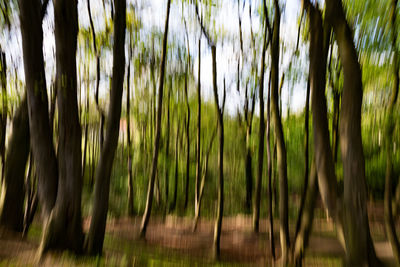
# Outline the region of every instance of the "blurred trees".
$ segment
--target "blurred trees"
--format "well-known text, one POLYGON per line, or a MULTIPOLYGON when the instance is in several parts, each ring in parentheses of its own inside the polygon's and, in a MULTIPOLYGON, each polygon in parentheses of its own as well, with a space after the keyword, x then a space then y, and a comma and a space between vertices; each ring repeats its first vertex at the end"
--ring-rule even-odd
MULTIPOLYGON (((347 264, 380 264, 376 257, 367 216, 367 199, 383 198, 386 230, 395 255, 399 255, 399 243, 395 228, 400 202, 400 185, 395 186, 399 172, 398 90, 399 84, 397 0, 377 1, 327 0, 324 7, 306 0, 302 3, 307 20, 298 19, 299 27, 304 26, 296 41, 280 29, 287 29, 285 1, 239 1, 228 4, 239 13, 232 33, 223 22, 225 1, 167 1, 164 29, 147 25, 149 3, 142 1, 109 0, 94 4, 90 1, 34 1, 1 1, 1 27, 9 36, 20 30, 22 39, 21 63, 10 55, 16 53, 2 43, 1 68, 0 155, 2 159, 0 225, 21 232, 24 226, 24 210, 35 210, 34 196, 37 191, 43 232, 41 252, 54 248, 71 250, 77 253, 101 254, 108 215, 143 214, 140 235, 145 236, 151 212, 164 216, 169 213, 194 217, 193 231, 197 227, 200 216, 215 217, 214 254, 219 258, 223 216, 252 212, 252 229, 259 233, 260 218, 268 216, 269 248, 274 259, 275 251, 273 218, 280 218, 281 263, 301 265, 312 227, 316 200, 319 192, 327 214, 335 222, 338 237, 345 249, 347 264), (42 26, 44 20, 54 23, 55 55, 47 55, 43 37, 50 31, 42 26), (89 232, 84 243, 82 216, 91 216, 89 232), (291 200, 301 192, 301 203, 298 213, 291 200), (295 90, 305 91, 305 99, 291 99, 295 90), (289 223, 297 217, 295 236, 290 236, 289 223), (305 103, 304 112, 295 110, 291 102, 305 103), (18 70, 24 66, 24 79, 18 77, 18 70), (212 146, 218 131, 219 148, 212 146), (273 197, 280 200, 278 209, 272 204, 273 197), (181 12, 170 24, 170 11, 175 15, 181 12), (55 76, 47 69, 55 64, 55 76), (312 114, 310 122, 308 113, 310 103, 312 114), (19 13, 20 25, 14 20, 19 13), (83 13, 88 19, 78 20, 83 13), (391 16, 384 15, 390 7, 391 16), (122 102, 124 86, 126 99, 122 102)), ((25 224, 32 219, 34 212, 25 212, 25 224)))

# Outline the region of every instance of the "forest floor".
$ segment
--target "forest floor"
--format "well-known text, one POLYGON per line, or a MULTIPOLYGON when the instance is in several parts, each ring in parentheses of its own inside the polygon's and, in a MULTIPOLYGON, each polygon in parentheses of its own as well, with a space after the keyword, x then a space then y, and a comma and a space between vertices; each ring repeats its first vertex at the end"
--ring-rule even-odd
MULTIPOLYGON (((67 252, 62 253, 50 252, 39 265, 48 266, 86 266, 91 265, 104 266, 187 266, 192 265, 199 266, 206 265, 229 266, 270 266, 277 265, 271 259, 269 245, 267 223, 266 219, 260 220, 260 234, 254 234, 251 230, 251 216, 239 215, 232 217, 224 217, 223 222, 221 241, 221 260, 217 263, 213 261, 212 249, 214 222, 208 219, 200 219, 196 233, 192 231, 192 218, 171 216, 161 217, 153 217, 147 229, 146 240, 140 240, 138 234, 142 217, 110 219, 107 224, 104 257, 76 257, 67 252)), ((344 252, 340 244, 337 240, 333 224, 324 218, 321 212, 317 210, 317 216, 314 220, 313 230, 305 260, 305 266, 341 266, 344 252)), ((40 236, 40 224, 34 224, 27 238, 23 239, 16 235, 0 229, 0 266, 26 266, 37 265, 36 252, 40 236)), ((377 254, 380 259, 390 265, 396 266, 390 245, 387 241, 384 230, 382 203, 368 204, 371 230, 377 254)), ((279 223, 276 219, 274 226, 274 234, 277 247, 276 251, 279 256, 279 223)), ((84 230, 88 229, 90 219, 86 218, 84 222, 84 230)), ((295 225, 290 225, 291 230, 295 225)))

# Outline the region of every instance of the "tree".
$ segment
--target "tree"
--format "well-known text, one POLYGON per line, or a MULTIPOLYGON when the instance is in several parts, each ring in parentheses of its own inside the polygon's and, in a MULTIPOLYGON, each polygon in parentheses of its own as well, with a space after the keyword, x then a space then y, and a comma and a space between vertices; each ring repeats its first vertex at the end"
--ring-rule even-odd
POLYGON ((327 19, 332 26, 339 48, 339 54, 343 67, 344 81, 341 108, 340 133, 340 146, 343 165, 344 195, 343 204, 346 208, 343 209, 343 230, 346 243, 346 260, 349 265, 363 265, 368 264, 375 265, 379 264, 375 253, 369 228, 366 203, 365 162, 361 134, 361 109, 363 90, 361 70, 351 31, 343 10, 342 2, 338 0, 328 0, 326 3, 326 13, 327 19))
POLYGON ((27 93, 30 135, 31 145, 36 167, 36 173, 38 177, 38 193, 40 202, 42 206, 42 212, 45 218, 48 218, 53 207, 56 199, 58 179, 58 167, 52 140, 48 112, 47 108, 48 106, 44 68, 43 54, 42 50, 43 34, 40 11, 41 5, 39 0, 29 1, 31 0, 20 0, 19 3, 22 41, 26 87, 27 93))
POLYGON ((274 8, 275 12, 274 19, 271 44, 271 100, 272 118, 273 120, 277 145, 277 161, 279 177, 279 203, 280 225, 280 236, 282 255, 282 263, 287 264, 289 249, 290 245, 288 223, 288 194, 287 171, 287 159, 285 143, 282 124, 280 115, 279 104, 278 85, 279 87, 279 42, 280 20, 280 9, 278 0, 274 0, 274 8))
MULTIPOLYGON (((81 211, 82 177, 81 148, 81 130, 78 111, 77 96, 76 55, 77 44, 78 22, 77 1, 58 0, 54 2, 55 20, 56 58, 56 84, 58 93, 57 98, 59 126, 58 159, 58 186, 56 202, 53 208, 43 234, 42 241, 40 249, 44 252, 49 248, 65 248, 70 249, 78 253, 82 252, 83 238, 81 211)), ((35 154, 33 159, 37 160, 35 154)))
POLYGON ((118 144, 119 126, 121 111, 122 98, 125 63, 125 51, 124 47, 125 43, 126 15, 126 0, 115 0, 114 35, 112 80, 111 85, 111 93, 108 114, 108 119, 106 127, 107 134, 102 147, 99 162, 96 169, 95 180, 96 181, 94 195, 94 205, 92 213, 92 218, 88 235, 86 242, 86 249, 88 253, 94 255, 102 253, 108 208, 110 182, 110 178, 116 149, 118 144))
POLYGON ((253 208, 253 230, 258 233, 259 227, 259 216, 260 210, 261 190, 263 167, 264 145, 265 139, 265 130, 264 107, 264 84, 265 62, 265 56, 270 37, 268 37, 268 43, 267 40, 267 32, 271 33, 266 5, 265 0, 263 1, 264 11, 264 16, 265 23, 264 28, 263 47, 261 61, 261 68, 259 86, 259 94, 260 112, 259 133, 258 156, 257 175, 255 191, 255 198, 253 208))
POLYGON ((160 66, 160 74, 157 103, 158 105, 156 125, 156 130, 154 144, 154 148, 149 180, 145 211, 143 215, 140 231, 140 235, 143 239, 145 236, 147 227, 150 217, 152 206, 154 187, 157 169, 158 156, 160 139, 161 125, 161 120, 162 112, 164 81, 166 60, 167 48, 167 43, 169 20, 169 16, 170 10, 171 0, 168 0, 167 5, 167 12, 166 16, 164 33, 162 51, 162 58, 160 66))

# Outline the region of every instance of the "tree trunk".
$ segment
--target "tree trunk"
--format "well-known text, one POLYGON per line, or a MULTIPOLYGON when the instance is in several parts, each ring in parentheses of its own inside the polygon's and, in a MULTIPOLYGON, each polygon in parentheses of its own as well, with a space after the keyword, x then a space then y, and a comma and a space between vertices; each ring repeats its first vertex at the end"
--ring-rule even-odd
MULTIPOLYGON (((261 68, 259 84, 259 96, 260 110, 259 133, 258 156, 257 175, 255 191, 255 197, 253 205, 253 231, 257 233, 259 230, 259 221, 260 207, 261 193, 262 181, 263 163, 265 134, 264 103, 264 84, 265 56, 267 48, 267 32, 268 30, 267 23, 265 23, 264 28, 263 47, 261 61, 261 68)), ((267 14, 264 14, 266 22, 268 19, 267 14)))
MULTIPOLYGON (((214 233, 214 257, 219 260, 220 252, 220 242, 222 223, 223 214, 224 198, 224 186, 223 163, 224 134, 223 115, 223 106, 221 109, 219 106, 218 92, 217 85, 217 74, 216 51, 216 46, 213 44, 211 47, 212 53, 213 89, 218 121, 219 150, 218 155, 219 174, 218 193, 218 201, 217 216, 215 224, 214 233)), ((224 103, 225 101, 225 92, 224 94, 224 103)))
POLYGON ((366 264, 379 265, 375 252, 370 234, 367 212, 366 201, 367 197, 365 175, 365 162, 362 144, 361 129, 361 111, 363 91, 362 84, 362 76, 357 54, 353 41, 351 30, 346 20, 341 1, 337 0, 326 0, 326 11, 327 19, 331 22, 335 34, 339 49, 339 54, 343 67, 344 78, 341 108, 340 133, 340 143, 343 166, 344 188, 344 202, 343 217, 344 235, 346 242, 346 259, 348 264, 352 266, 358 266, 366 264))
POLYGON ((278 0, 274 0, 275 11, 274 24, 273 28, 271 50, 271 100, 272 116, 277 144, 277 164, 279 176, 279 203, 280 225, 280 236, 282 256, 282 262, 284 265, 287 263, 290 244, 288 225, 288 194, 287 171, 287 160, 285 142, 279 108, 279 97, 278 93, 279 81, 279 42, 280 20, 280 13, 278 0))
POLYGON ((386 173, 385 182, 384 205, 384 215, 386 232, 392 248, 393 253, 398 263, 400 263, 400 243, 397 236, 395 224, 392 211, 392 183, 394 174, 393 173, 393 159, 392 155, 393 151, 393 133, 395 125, 394 118, 394 110, 398 95, 399 87, 399 66, 398 59, 399 55, 396 44, 397 35, 396 24, 396 18, 397 0, 391 0, 392 7, 391 12, 391 27, 392 49, 394 53, 393 66, 394 81, 391 98, 387 112, 386 125, 386 173))
POLYGON ((185 197, 184 208, 186 211, 186 209, 188 205, 189 191, 190 171, 190 118, 191 114, 190 109, 188 95, 188 83, 187 78, 188 80, 188 75, 189 63, 187 62, 185 77, 185 86, 184 84, 186 101, 187 111, 187 117, 185 121, 186 131, 186 174, 185 193, 185 197))
POLYGON ((130 123, 130 73, 132 53, 132 44, 130 41, 129 56, 128 63, 127 78, 127 82, 126 105, 126 109, 127 131, 127 138, 128 160, 128 214, 129 216, 133 216, 135 212, 134 211, 134 191, 133 187, 132 166, 132 151, 130 123))
POLYGON ((200 194, 199 190, 199 186, 200 172, 201 172, 200 168, 201 162, 200 164, 201 148, 201 35, 198 41, 198 77, 197 98, 198 111, 197 118, 197 132, 196 153, 196 168, 195 189, 195 217, 198 216, 196 211, 199 210, 200 194))
POLYGON ((61 0, 54 1, 55 21, 56 57, 56 84, 58 93, 57 97, 59 125, 58 160, 58 176, 59 174, 58 190, 56 202, 44 231, 40 249, 44 252, 48 249, 53 248, 70 249, 77 253, 82 253, 83 237, 81 210, 82 178, 81 153, 81 130, 78 111, 77 94, 76 57, 78 25, 77 1, 61 0))
POLYGON ((8 109, 7 100, 7 71, 6 56, 4 52, 0 50, 0 63, 1 71, 0 76, 1 81, 0 81, 2 89, 2 108, 0 116, 0 152, 2 168, 1 171, 0 183, 2 183, 4 178, 5 166, 5 160, 6 162, 5 153, 6 148, 5 145, 6 138, 7 118, 8 109))
POLYGON ((175 141, 175 163, 174 182, 174 189, 172 202, 169 209, 169 212, 173 211, 175 209, 177 200, 178 182, 179 162, 179 133, 180 123, 178 119, 176 134, 175 141))
POLYGON ((36 174, 38 178, 38 193, 45 221, 47 219, 55 203, 57 193, 58 177, 58 169, 56 156, 53 145, 49 120, 48 105, 48 100, 46 88, 45 75, 42 44, 43 40, 42 22, 40 13, 41 5, 40 0, 19 0, 20 20, 24 62, 25 79, 27 94, 30 135, 31 146, 36 168, 36 174))
POLYGON ((102 253, 108 208, 110 180, 115 152, 118 144, 119 128, 121 110, 123 87, 125 64, 125 54, 124 50, 126 19, 126 0, 115 0, 114 42, 113 51, 113 64, 110 101, 108 113, 107 128, 107 135, 100 153, 100 158, 96 169, 95 180, 94 205, 92 214, 92 218, 86 244, 86 248, 88 253, 93 255, 102 253))
POLYGON ((9 139, 5 166, 5 174, 2 186, 2 203, 0 203, 0 224, 17 232, 22 232, 23 228, 24 214, 24 182, 25 168, 29 153, 30 142, 29 141, 29 126, 28 111, 26 95, 25 95, 16 112, 12 122, 12 134, 9 139))
POLYGON ((272 159, 270 141, 270 83, 269 83, 267 99, 267 116, 266 135, 267 157, 267 161, 268 183, 268 201, 269 223, 269 230, 270 248, 271 254, 274 261, 276 257, 275 253, 274 230, 274 224, 273 222, 274 218, 273 213, 273 209, 272 190, 273 192, 272 183, 272 159))
POLYGON ((170 85, 168 89, 167 102, 167 127, 166 142, 165 153, 166 157, 165 176, 165 213, 166 213, 168 209, 169 193, 169 176, 170 156, 170 149, 169 151, 170 143, 170 97, 172 89, 172 77, 171 80, 170 85))
POLYGON ((154 147, 152 163, 147 195, 146 206, 145 211, 143 215, 141 227, 140 231, 140 235, 143 239, 145 237, 146 231, 150 216, 152 205, 154 188, 154 184, 156 176, 158 157, 161 127, 162 106, 163 92, 164 85, 165 67, 166 58, 167 50, 167 43, 169 20, 169 16, 170 10, 171 0, 168 0, 167 5, 167 12, 166 16, 163 43, 162 58, 160 68, 160 74, 158 94, 158 105, 156 127, 156 134, 154 142, 154 147))

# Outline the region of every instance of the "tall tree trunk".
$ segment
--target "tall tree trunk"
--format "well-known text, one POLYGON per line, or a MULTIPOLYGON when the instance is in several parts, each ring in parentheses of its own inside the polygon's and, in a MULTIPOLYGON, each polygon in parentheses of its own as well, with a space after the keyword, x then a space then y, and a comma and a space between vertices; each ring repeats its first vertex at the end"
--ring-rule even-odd
MULTIPOLYGON (((189 62, 187 62, 185 77, 185 82, 184 86, 187 111, 187 117, 185 121, 186 131, 186 176, 185 191, 185 195, 184 208, 186 211, 186 209, 188 205, 189 191, 190 171, 190 118, 191 114, 190 109, 188 95, 188 76, 189 62)), ((186 60, 189 61, 189 59, 186 60)))
POLYGON ((4 178, 5 166, 6 157, 5 159, 5 149, 6 151, 5 144, 6 139, 7 117, 8 110, 7 99, 7 71, 6 56, 4 52, 3 52, 0 47, 0 69, 1 67, 0 74, 0 81, 2 89, 2 108, 0 116, 0 153, 2 167, 1 172, 0 182, 1 184, 4 178))
POLYGON ((166 213, 168 209, 169 193, 169 176, 170 156, 170 149, 169 151, 170 143, 170 97, 172 89, 172 77, 171 80, 170 85, 168 89, 167 100, 167 127, 166 142, 165 153, 166 157, 165 174, 165 213, 166 213))
POLYGON ((310 25, 310 64, 309 69, 310 77, 311 105, 313 120, 314 150, 315 156, 315 162, 317 171, 319 191, 328 216, 334 220, 338 229, 339 240, 344 246, 340 208, 337 204, 337 180, 334 165, 332 152, 330 144, 325 92, 326 78, 326 67, 329 39, 330 35, 329 28, 324 31, 321 12, 314 6, 308 2, 306 8, 308 9, 310 25))
POLYGON ((42 3, 38 0, 19 0, 21 31, 24 62, 25 78, 27 94, 30 135, 31 146, 36 168, 35 168, 38 179, 38 193, 45 221, 47 219, 55 203, 57 193, 58 177, 58 169, 56 156, 53 145, 49 120, 48 106, 43 55, 43 50, 42 46, 43 38, 42 22, 40 12, 42 3))
POLYGON ((218 121, 219 150, 218 155, 219 174, 218 193, 218 201, 217 216, 215 224, 214 233, 214 257, 219 260, 220 252, 220 241, 222 224, 224 201, 224 186, 223 163, 224 134, 223 113, 225 101, 225 80, 224 83, 224 94, 223 107, 221 108, 219 107, 219 103, 217 83, 217 74, 216 51, 216 47, 214 43, 211 47, 212 55, 213 89, 218 121))
POLYGON ((267 104, 267 116, 266 135, 267 157, 267 161, 268 183, 268 201, 269 223, 269 230, 270 248, 271 254, 274 260, 276 256, 275 253, 274 230, 274 224, 273 219, 274 221, 273 211, 273 207, 272 190, 273 192, 272 183, 272 159, 270 141, 270 86, 270 82, 268 87, 267 104))
MULTIPOLYGON (((264 84, 265 62, 265 56, 267 48, 267 33, 268 29, 266 21, 268 20, 267 13, 265 13, 264 35, 263 40, 263 47, 261 61, 261 68, 259 84, 259 98, 260 110, 259 133, 258 156, 257 175, 255 191, 255 199, 253 205, 253 231, 258 233, 259 229, 259 219, 260 209, 261 191, 262 183, 263 163, 265 134, 264 103, 264 84)), ((265 0, 264 5, 265 7, 265 0)))
POLYGON ((396 258, 398 263, 400 263, 400 243, 397 236, 395 224, 392 211, 392 183, 394 174, 393 173, 393 159, 392 155, 393 151, 393 133, 395 125, 394 118, 394 109, 398 97, 399 85, 399 55, 396 43, 397 35, 396 24, 397 0, 391 0, 391 33, 392 49, 394 53, 393 64, 393 69, 394 81, 391 98, 387 112, 386 125, 386 173, 385 182, 384 205, 384 215, 386 232, 392 248, 393 253, 396 258))
POLYGON ((165 68, 167 49, 167 41, 168 33, 169 19, 171 0, 168 0, 167 5, 167 11, 165 23, 164 35, 163 40, 162 57, 160 67, 160 74, 158 94, 158 105, 156 127, 156 134, 154 142, 154 147, 153 156, 150 175, 147 195, 146 206, 143 216, 140 231, 140 235, 143 239, 145 237, 146 231, 150 216, 152 205, 154 188, 154 184, 156 176, 158 157, 160 137, 161 127, 162 105, 163 94, 164 84, 165 68))
POLYGON ((379 264, 375 252, 369 228, 366 201, 367 196, 365 174, 365 162, 362 144, 361 129, 361 111, 363 91, 361 70, 350 27, 347 23, 341 0, 326 0, 326 13, 327 19, 331 22, 339 48, 339 54, 343 67, 344 78, 341 108, 340 133, 340 141, 343 166, 344 188, 344 202, 343 217, 344 235, 346 242, 346 259, 348 264, 353 266, 368 264, 375 265, 379 264))
POLYGON ((200 164, 201 148, 201 34, 198 41, 198 76, 197 99, 197 103, 198 107, 197 112, 197 126, 196 159, 196 167, 195 190, 195 217, 198 216, 196 211, 199 210, 200 194, 199 189, 200 191, 199 185, 201 163, 200 164))
POLYGON ((110 178, 116 149, 118 144, 119 128, 120 121, 125 63, 125 51, 124 47, 125 39, 126 17, 126 0, 115 0, 114 42, 113 51, 113 64, 110 101, 108 113, 107 128, 107 135, 100 153, 100 158, 96 170, 95 178, 94 205, 92 214, 92 218, 86 244, 86 249, 89 254, 101 254, 103 246, 107 216, 109 197, 110 178))
POLYGON ((23 230, 24 212, 24 182, 25 168, 29 153, 30 142, 29 141, 29 126, 28 111, 26 95, 25 95, 16 112, 12 122, 12 133, 9 140, 5 165, 5 174, 1 189, 2 194, 0 206, 0 224, 15 231, 21 232, 23 230))
POLYGON ((130 41, 129 54, 128 64, 127 77, 127 82, 126 105, 126 109, 127 131, 127 138, 128 160, 128 214, 129 216, 133 216, 135 212, 134 211, 134 191, 133 187, 132 166, 132 149, 131 138, 130 115, 130 73, 132 53, 132 44, 130 41))
POLYGON ((274 23, 272 36, 271 53, 271 100, 272 116, 277 144, 277 163, 279 175, 279 203, 280 225, 280 236, 282 256, 282 264, 287 264, 289 249, 290 245, 288 225, 288 194, 287 171, 287 159, 285 143, 279 107, 279 97, 278 93, 279 81, 279 42, 280 20, 280 10, 278 0, 274 1, 275 12, 274 23))
POLYGON ((44 252, 50 248, 70 249, 78 253, 82 252, 83 238, 81 211, 82 177, 82 172, 81 159, 82 155, 81 138, 81 130, 78 111, 77 94, 76 57, 78 25, 77 1, 63 0, 54 1, 55 23, 56 57, 56 84, 58 93, 57 97, 59 125, 58 160, 58 173, 59 177, 57 198, 56 202, 44 231, 40 249, 44 252))

